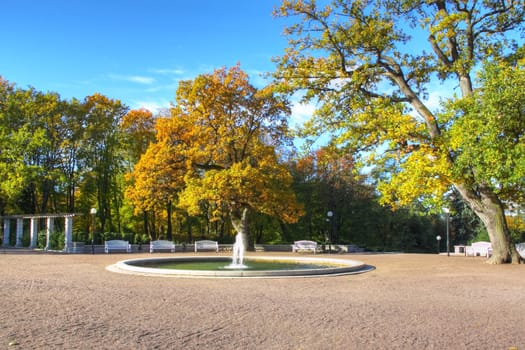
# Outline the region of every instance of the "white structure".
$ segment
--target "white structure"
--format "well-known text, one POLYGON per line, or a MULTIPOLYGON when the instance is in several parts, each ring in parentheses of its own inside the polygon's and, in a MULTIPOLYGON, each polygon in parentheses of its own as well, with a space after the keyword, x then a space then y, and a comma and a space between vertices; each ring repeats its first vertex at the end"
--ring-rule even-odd
POLYGON ((483 241, 479 242, 475 242, 470 245, 472 246, 466 246, 465 249, 465 255, 468 256, 484 256, 488 258, 492 255, 492 247, 490 242, 486 242, 483 241))
POLYGON ((156 240, 150 242, 150 253, 154 253, 155 250, 170 250, 172 253, 175 252, 175 245, 173 242, 166 240, 156 240))
POLYGON ((119 240, 108 240, 110 241, 105 241, 105 252, 107 255, 111 251, 121 251, 123 250, 130 254, 131 250, 131 244, 129 244, 129 241, 119 240))
POLYGON ((42 219, 46 219, 46 241, 45 250, 49 250, 50 246, 50 236, 54 229, 54 220, 62 218, 64 219, 64 252, 71 252, 73 247, 72 240, 73 217, 80 214, 67 213, 65 214, 35 214, 4 216, 0 217, 3 221, 3 247, 9 247, 9 240, 11 224, 12 220, 16 220, 16 240, 15 247, 22 247, 22 239, 24 224, 24 220, 30 220, 30 241, 29 248, 33 249, 37 247, 38 229, 38 220, 42 219))
POLYGON ((313 251, 314 255, 316 252, 317 248, 317 244, 315 241, 305 240, 301 240, 299 241, 295 241, 293 245, 292 246, 292 252, 296 252, 308 250, 313 251))
POLYGON ((201 240, 199 241, 195 241, 195 244, 194 249, 196 253, 199 250, 214 250, 217 252, 219 252, 219 246, 217 241, 205 240, 201 240))

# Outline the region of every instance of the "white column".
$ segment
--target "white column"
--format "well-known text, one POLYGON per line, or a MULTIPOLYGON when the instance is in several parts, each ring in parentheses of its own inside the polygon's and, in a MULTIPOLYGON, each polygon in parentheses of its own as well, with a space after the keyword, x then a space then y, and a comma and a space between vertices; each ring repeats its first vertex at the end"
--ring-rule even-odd
POLYGON ((10 227, 10 219, 8 218, 4 218, 3 221, 3 245, 4 247, 8 247, 9 245, 10 227))
POLYGON ((16 235, 16 247, 21 247, 22 245, 23 224, 23 219, 21 218, 17 218, 16 235))
POLYGON ((46 245, 45 250, 49 250, 50 248, 50 236, 54 229, 53 224, 53 218, 49 217, 47 218, 46 227, 46 245))
POLYGON ((65 216, 65 223, 64 227, 65 231, 64 237, 65 235, 64 250, 66 252, 70 252, 72 247, 72 234, 73 220, 73 216, 65 216))
POLYGON ((30 248, 34 248, 33 249, 37 247, 38 229, 38 218, 31 218, 30 221, 30 248))

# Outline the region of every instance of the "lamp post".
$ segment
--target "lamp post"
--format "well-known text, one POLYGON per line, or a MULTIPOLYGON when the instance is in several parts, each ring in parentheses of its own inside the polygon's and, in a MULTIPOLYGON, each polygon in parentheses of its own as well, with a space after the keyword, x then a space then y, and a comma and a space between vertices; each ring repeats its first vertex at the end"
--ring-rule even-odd
POLYGON ((332 221, 333 213, 332 211, 328 211, 327 214, 328 219, 326 220, 328 221, 330 226, 329 227, 329 254, 331 254, 331 250, 332 236, 332 225, 333 225, 332 221))
POLYGON ((450 252, 449 237, 449 222, 450 212, 449 208, 443 207, 445 208, 442 208, 443 211, 446 215, 446 244, 447 256, 450 256, 450 252))
POLYGON ((439 255, 440 251, 440 244, 441 236, 439 235, 436 236, 437 244, 437 252, 439 255))
POLYGON ((97 212, 96 208, 92 208, 90 209, 91 219, 91 238, 92 254, 94 254, 95 253, 94 244, 95 224, 95 216, 97 212))

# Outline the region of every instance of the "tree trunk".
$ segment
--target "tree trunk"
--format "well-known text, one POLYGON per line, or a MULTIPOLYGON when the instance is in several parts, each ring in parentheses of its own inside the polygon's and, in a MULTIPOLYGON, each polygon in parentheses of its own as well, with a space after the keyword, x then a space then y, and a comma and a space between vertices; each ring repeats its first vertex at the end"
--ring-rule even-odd
POLYGON ((249 209, 246 207, 232 210, 230 214, 232 225, 237 233, 241 234, 243 239, 243 243, 246 248, 246 250, 251 251, 255 251, 254 245, 250 236, 248 226, 248 219, 249 209))
POLYGON ((454 185, 468 204, 485 225, 492 245, 493 253, 488 262, 492 264, 515 263, 521 263, 523 260, 518 253, 514 244, 511 239, 506 220, 503 206, 497 195, 487 188, 482 189, 479 193, 475 193, 463 185, 454 185))
POLYGON ((172 204, 171 200, 170 200, 167 205, 167 235, 166 239, 170 241, 172 241, 172 221, 171 223, 172 217, 172 204))
POLYGON ((189 218, 188 217, 186 221, 187 229, 187 236, 186 241, 187 243, 191 243, 193 241, 192 226, 191 222, 189 218))
POLYGON ((151 236, 149 234, 148 217, 147 211, 143 210, 143 215, 142 213, 143 221, 143 229, 146 236, 150 237, 150 240, 153 240, 151 236))
MULTIPOLYGON (((279 219, 279 223, 281 230, 281 240, 285 242, 291 242, 292 240, 290 233, 290 231, 285 223, 280 220, 279 219)), ((309 222, 308 228, 309 226, 309 231, 308 238, 312 238, 312 234, 311 225, 309 222)))
POLYGON ((159 231, 157 227, 157 215, 154 209, 151 212, 151 219, 149 225, 149 232, 151 240, 156 240, 158 237, 158 233, 159 231))

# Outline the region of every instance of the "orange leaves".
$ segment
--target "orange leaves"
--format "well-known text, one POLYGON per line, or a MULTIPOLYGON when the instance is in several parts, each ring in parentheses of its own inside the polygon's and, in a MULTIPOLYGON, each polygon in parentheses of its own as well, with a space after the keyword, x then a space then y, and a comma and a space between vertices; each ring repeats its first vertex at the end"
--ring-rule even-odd
POLYGON ((151 133, 154 127, 154 118, 152 112, 146 109, 142 108, 143 109, 133 110, 129 111, 124 117, 121 122, 121 128, 131 133, 151 133))
POLYGON ((126 141, 131 160, 133 163, 137 162, 140 157, 146 150, 149 144, 155 140, 155 134, 154 125, 155 121, 153 115, 149 110, 143 109, 131 110, 124 116, 121 122, 120 127, 126 141))
POLYGON ((290 221, 296 220, 301 211, 290 188, 291 176, 283 165, 279 163, 274 146, 282 143, 288 133, 286 117, 290 112, 288 101, 274 94, 270 87, 259 90, 249 84, 248 77, 238 66, 228 69, 224 68, 216 70, 211 74, 200 75, 195 80, 181 82, 177 91, 176 105, 172 107, 170 117, 158 119, 155 126, 157 143, 152 144, 135 169, 132 176, 135 180, 135 187, 128 192, 138 203, 141 197, 163 201, 162 195, 178 198, 178 206, 195 215, 202 207, 203 202, 208 203, 207 207, 236 209, 249 208, 290 221))
POLYGON ((126 190, 126 197, 132 201, 136 209, 147 210, 158 208, 164 208, 168 202, 173 201, 176 197, 177 192, 182 188, 183 184, 184 169, 185 167, 182 159, 172 152, 172 148, 165 143, 160 142, 150 144, 146 152, 141 158, 131 173, 127 175, 127 180, 131 183, 126 190))

